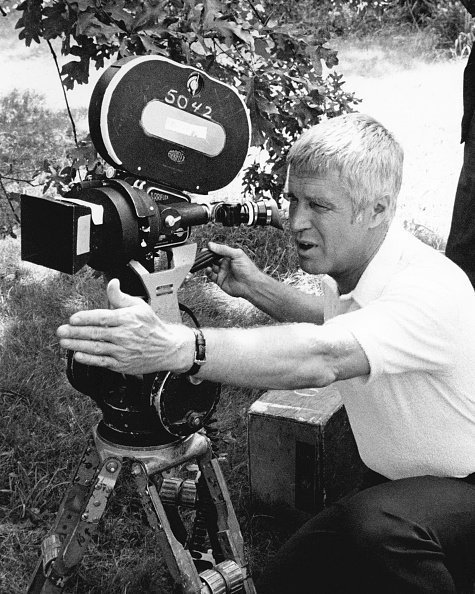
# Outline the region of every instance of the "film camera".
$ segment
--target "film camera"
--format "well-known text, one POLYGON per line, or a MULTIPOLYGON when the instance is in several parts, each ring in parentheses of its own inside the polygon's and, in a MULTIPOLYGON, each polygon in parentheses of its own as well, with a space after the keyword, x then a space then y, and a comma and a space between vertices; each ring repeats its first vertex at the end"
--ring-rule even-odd
POLYGON ((66 199, 54 200, 22 196, 22 253, 23 259, 74 275, 85 263, 98 270, 107 271, 126 264, 132 259, 150 263, 157 250, 185 243, 191 226, 214 222, 230 225, 278 225, 278 216, 265 201, 238 204, 214 203, 194 204, 186 193, 205 194, 224 187, 234 179, 241 169, 249 148, 250 124, 245 106, 234 89, 193 68, 182 66, 158 56, 122 59, 105 72, 94 89, 89 108, 89 126, 93 143, 101 156, 112 168, 114 179, 98 182, 93 181, 76 184, 66 199))
MULTIPOLYGON (((264 200, 232 204, 193 201, 187 193, 205 194, 225 186, 235 178, 241 169, 249 149, 250 125, 245 105, 234 89, 193 68, 183 66, 157 55, 122 59, 105 71, 93 91, 89 109, 89 128, 94 145, 113 172, 113 178, 76 184, 64 199, 49 199, 23 195, 21 202, 22 230, 22 259, 73 275, 85 265, 119 278, 124 291, 146 298, 166 318, 177 322, 180 318, 175 303, 176 291, 188 272, 204 267, 211 261, 213 255, 205 251, 194 261, 196 247, 187 243, 192 226, 215 222, 227 226, 280 224, 276 207, 264 200), (159 290, 154 275, 159 252, 168 254, 172 270, 162 275, 165 279, 159 290)), ((156 445, 199 429, 207 417, 204 410, 211 409, 217 393, 205 382, 190 388, 190 381, 169 374, 165 383, 157 378, 133 378, 82 367, 69 356, 68 375, 73 386, 96 400, 105 415, 99 431, 116 443, 144 446, 156 445), (160 393, 158 400, 150 405, 150 393, 160 393), (191 388, 195 395, 184 398, 191 388)))
MULTIPOLYGON (((177 292, 189 272, 197 271, 213 261, 213 253, 205 251, 196 257, 196 244, 189 241, 191 226, 209 223, 281 226, 276 205, 264 200, 234 204, 196 200, 196 195, 204 195, 228 185, 241 170, 249 148, 250 122, 244 103, 233 88, 192 67, 182 66, 158 55, 123 59, 107 69, 94 88, 89 109, 89 129, 96 149, 110 167, 112 175, 75 184, 64 198, 54 199, 21 196, 22 259, 73 275, 86 264, 110 277, 118 277, 123 291, 143 297, 164 320, 180 322, 182 318, 177 292)), ((220 395, 220 385, 169 372, 134 377, 77 363, 69 352, 67 375, 72 386, 95 401, 102 413, 62 501, 55 523, 42 545, 42 555, 30 583, 28 594, 46 594, 60 591, 80 561, 107 504, 125 460, 131 461, 131 472, 150 525, 155 529, 168 567, 180 591, 192 594, 256 593, 245 559, 243 541, 227 489, 209 438, 209 424, 220 395), (185 527, 171 506, 196 507, 193 527, 184 538, 185 527), (199 472, 194 481, 166 474, 192 461, 196 461, 199 472), (211 561, 202 559, 212 550, 211 561), (205 544, 206 533, 211 549, 205 544)))

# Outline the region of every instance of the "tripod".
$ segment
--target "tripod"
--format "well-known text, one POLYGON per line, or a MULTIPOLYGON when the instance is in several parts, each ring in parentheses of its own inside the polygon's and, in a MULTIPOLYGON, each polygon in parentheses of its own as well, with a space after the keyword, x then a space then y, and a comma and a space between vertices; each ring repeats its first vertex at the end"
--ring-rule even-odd
MULTIPOLYGON (((42 552, 28 589, 28 594, 56 594, 62 591, 67 581, 82 558, 99 523, 126 461, 130 461, 136 488, 148 521, 154 531, 168 569, 178 591, 184 594, 255 594, 255 590, 245 559, 243 539, 218 460, 214 457, 210 440, 202 429, 216 403, 216 387, 208 386, 209 382, 191 382, 188 377, 158 374, 153 378, 124 377, 98 369, 84 368, 69 369, 70 382, 79 390, 95 399, 105 415, 102 421, 93 428, 86 447, 64 496, 52 528, 42 543, 42 552), (192 461, 196 462, 198 472, 195 479, 183 479, 167 475, 192 461), (187 531, 177 510, 181 507, 195 509, 192 529, 187 531), (208 538, 211 552, 205 547, 208 538)), ((135 261, 129 263, 128 270, 139 283, 155 312, 169 321, 182 321, 176 292, 190 270, 196 251, 194 243, 171 248, 172 259, 170 269, 150 273, 142 264, 135 261)))

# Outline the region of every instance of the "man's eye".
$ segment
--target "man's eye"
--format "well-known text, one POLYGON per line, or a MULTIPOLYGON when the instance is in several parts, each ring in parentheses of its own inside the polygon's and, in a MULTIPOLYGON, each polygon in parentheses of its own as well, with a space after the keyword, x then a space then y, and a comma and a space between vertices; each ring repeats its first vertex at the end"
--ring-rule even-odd
POLYGON ((310 203, 309 201, 309 205, 312 210, 325 210, 329 209, 325 205, 315 201, 311 201, 310 203))

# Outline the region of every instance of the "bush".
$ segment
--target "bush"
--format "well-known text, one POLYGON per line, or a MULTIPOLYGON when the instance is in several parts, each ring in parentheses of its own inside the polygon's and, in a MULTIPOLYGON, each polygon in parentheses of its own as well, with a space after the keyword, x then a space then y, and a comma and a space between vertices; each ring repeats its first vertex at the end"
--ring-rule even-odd
MULTIPOLYGON (((70 121, 66 111, 54 111, 46 107, 44 97, 32 90, 21 91, 15 90, 0 98, 0 238, 12 232, 18 221, 13 210, 18 208, 18 202, 10 202, 11 209, 7 200, 8 196, 12 200, 10 193, 42 193, 45 180, 59 174, 66 163, 68 152, 75 147, 70 121)), ((84 110, 77 110, 74 116, 79 117, 84 110)))
POLYGON ((309 18, 316 23, 324 23, 335 35, 356 35, 361 36, 368 35, 378 32, 384 33, 396 29, 400 32, 404 29, 427 29, 435 34, 437 48, 452 49, 461 31, 467 33, 467 12, 460 0, 325 0, 321 3, 317 0, 306 0, 287 3, 287 11, 289 18, 309 18))

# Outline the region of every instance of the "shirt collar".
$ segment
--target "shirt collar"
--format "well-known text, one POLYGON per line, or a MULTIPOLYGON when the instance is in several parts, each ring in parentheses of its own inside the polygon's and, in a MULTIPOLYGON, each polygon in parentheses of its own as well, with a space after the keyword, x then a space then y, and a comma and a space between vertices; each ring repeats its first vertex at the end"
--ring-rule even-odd
POLYGON ((353 299, 361 307, 378 298, 395 272, 395 268, 400 260, 403 252, 403 247, 407 240, 407 234, 398 225, 393 223, 390 227, 380 247, 366 268, 353 291, 340 297, 341 300, 353 299))

